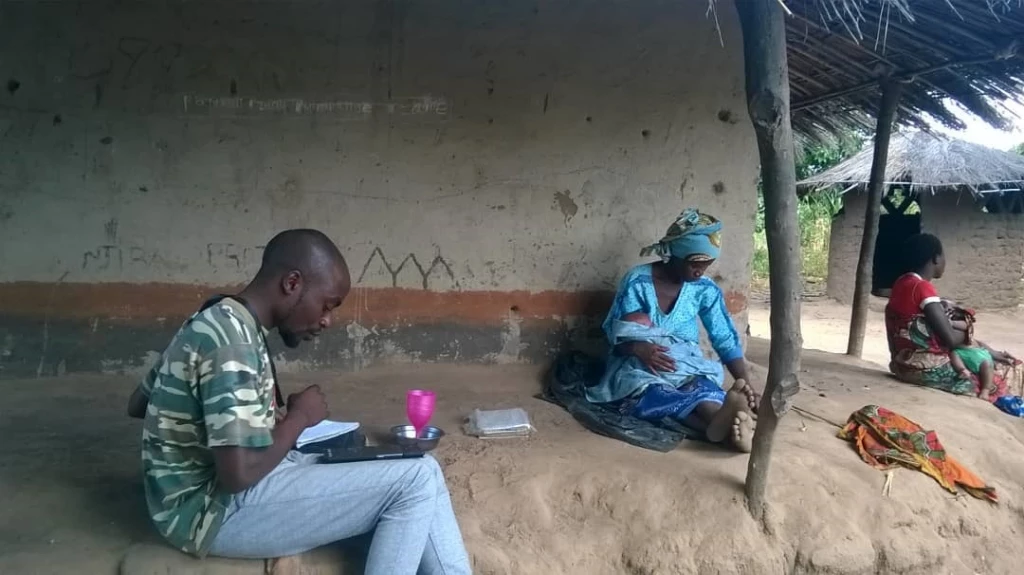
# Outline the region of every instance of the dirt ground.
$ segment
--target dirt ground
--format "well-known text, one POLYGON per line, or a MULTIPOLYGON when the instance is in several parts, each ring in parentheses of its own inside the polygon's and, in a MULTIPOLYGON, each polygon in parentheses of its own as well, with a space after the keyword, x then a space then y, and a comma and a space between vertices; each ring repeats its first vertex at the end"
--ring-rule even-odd
MULTIPOLYGON (((653 453, 586 432, 561 409, 533 398, 539 388, 540 370, 524 366, 395 365, 356 373, 282 374, 287 390, 318 382, 328 391, 334 420, 358 420, 376 432, 402 421, 404 390, 427 385, 440 394, 436 422, 450 433, 435 453, 445 469, 476 574, 551 574, 794 573, 864 574, 873 573, 1010 573, 1019 570, 1019 544, 1024 536, 1024 422, 1001 414, 983 402, 900 384, 869 363, 809 350, 804 357, 803 388, 795 404, 815 417, 792 412, 780 423, 770 478, 770 511, 764 525, 755 523, 744 510, 741 490, 748 459, 693 441, 668 454, 653 453), (923 473, 896 470, 890 498, 881 496, 884 474, 867 466, 834 433, 851 412, 869 403, 879 403, 937 431, 950 453, 999 490, 999 505, 947 493, 923 473), (528 439, 477 441, 459 432, 460 420, 475 408, 499 408, 521 406, 530 412, 538 433, 528 439)), ((139 423, 123 417, 124 401, 134 384, 133 377, 93 376, 4 382, 4 406, 0 420, 0 485, 6 498, 0 512, 0 574, 115 573, 132 544, 148 543, 162 550, 145 515, 139 469, 139 423)), ((834 304, 805 304, 804 337, 808 347, 839 351, 845 348, 845 309, 834 304)), ((245 571, 216 563, 169 566, 158 562, 124 570, 133 573, 261 573, 262 565, 245 571)), ((980 332, 994 343, 1020 341, 1019 319, 983 313, 980 332)), ((878 313, 873 315, 868 357, 876 362, 885 358, 878 313)), ((751 339, 749 358, 763 366, 767 360, 767 342, 751 339)), ((753 310, 752 334, 767 333, 767 312, 753 310)))
MULTIPOLYGON (((826 299, 802 303, 802 332, 805 348, 835 353, 846 354, 851 308, 826 299)), ((995 349, 1008 351, 1017 357, 1024 358, 1024 310, 1007 310, 1003 311, 978 311, 977 337, 995 349)), ((889 358, 884 328, 883 311, 886 299, 872 298, 863 355, 863 359, 884 366, 888 366, 889 358)), ((750 330, 753 337, 770 338, 768 303, 758 303, 750 309, 750 330)))

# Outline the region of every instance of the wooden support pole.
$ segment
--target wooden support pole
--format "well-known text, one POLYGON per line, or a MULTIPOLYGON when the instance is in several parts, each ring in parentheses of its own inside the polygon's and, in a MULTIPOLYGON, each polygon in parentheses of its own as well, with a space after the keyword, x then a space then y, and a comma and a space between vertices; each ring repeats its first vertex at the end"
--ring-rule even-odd
POLYGON ((736 3, 743 34, 747 103, 759 150, 764 201, 770 276, 770 344, 769 367, 765 392, 758 411, 758 420, 748 467, 745 490, 748 509, 756 520, 763 520, 767 479, 774 436, 779 419, 787 411, 789 398, 800 388, 797 380, 802 342, 800 324, 800 306, 802 294, 801 267, 793 136, 791 124, 789 79, 786 46, 785 14, 777 1, 741 1, 736 3))
POLYGON ((902 90, 903 82, 896 80, 890 80, 882 83, 882 98, 878 116, 875 136, 873 161, 868 184, 868 198, 860 252, 856 272, 847 355, 861 357, 863 349, 872 282, 873 261, 878 231, 891 132, 902 90))

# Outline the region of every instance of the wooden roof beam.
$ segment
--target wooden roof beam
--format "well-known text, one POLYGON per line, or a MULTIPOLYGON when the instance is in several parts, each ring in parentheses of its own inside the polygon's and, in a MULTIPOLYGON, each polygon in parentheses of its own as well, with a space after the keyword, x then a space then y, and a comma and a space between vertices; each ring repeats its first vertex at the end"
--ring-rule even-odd
POLYGON ((841 34, 834 31, 811 20, 800 14, 794 13, 794 19, 798 20, 813 28, 825 33, 831 37, 835 37, 845 44, 859 51, 864 54, 873 58, 893 69, 899 68, 899 66, 889 60, 884 56, 848 37, 845 33, 841 34))
MULTIPOLYGON (((916 82, 917 77, 956 67, 982 64, 1007 59, 1001 55, 990 56, 975 58, 966 58, 954 61, 949 61, 913 70, 893 73, 890 77, 894 80, 904 82, 916 82)), ((877 85, 883 79, 877 78, 855 85, 817 96, 793 104, 792 109, 795 111, 827 101, 845 96, 871 88, 877 85)))

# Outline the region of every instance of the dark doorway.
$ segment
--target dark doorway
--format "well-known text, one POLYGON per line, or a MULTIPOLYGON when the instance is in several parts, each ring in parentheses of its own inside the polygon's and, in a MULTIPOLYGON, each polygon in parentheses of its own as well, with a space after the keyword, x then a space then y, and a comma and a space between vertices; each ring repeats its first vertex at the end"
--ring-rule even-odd
POLYGON ((1024 191, 1018 190, 1010 190, 1001 193, 997 192, 991 192, 984 195, 984 203, 985 211, 991 214, 1020 214, 1024 213, 1024 191))
POLYGON ((904 272, 902 258, 902 246, 908 238, 921 232, 921 213, 915 197, 900 190, 892 190, 883 200, 882 204, 884 213, 880 216, 878 233, 873 260, 872 294, 882 297, 888 297, 893 284, 904 272))

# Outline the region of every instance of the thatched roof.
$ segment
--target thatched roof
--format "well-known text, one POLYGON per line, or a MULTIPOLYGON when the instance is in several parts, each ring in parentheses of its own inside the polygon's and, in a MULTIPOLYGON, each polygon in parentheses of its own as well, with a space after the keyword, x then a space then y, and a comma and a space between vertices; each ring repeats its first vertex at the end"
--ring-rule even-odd
POLYGON ((904 90, 897 120, 901 125, 926 128, 925 115, 955 130, 965 127, 946 103, 953 100, 996 127, 1006 127, 1007 113, 998 103, 1008 100, 1022 101, 1024 86, 1024 58, 1019 50, 1024 39, 1024 0, 762 0, 778 2, 793 14, 787 18, 787 29, 793 126, 801 135, 814 138, 855 127, 873 131, 880 95, 878 80, 888 77, 909 81, 904 90))
MULTIPOLYGON (((908 183, 913 190, 935 192, 968 189, 978 194, 998 192, 1012 188, 1020 189, 1024 181, 1024 156, 924 132, 893 134, 890 144, 885 180, 886 184, 908 183)), ((799 182, 797 186, 810 191, 837 185, 847 189, 868 184, 873 157, 873 145, 866 148, 851 158, 826 171, 799 182)))

